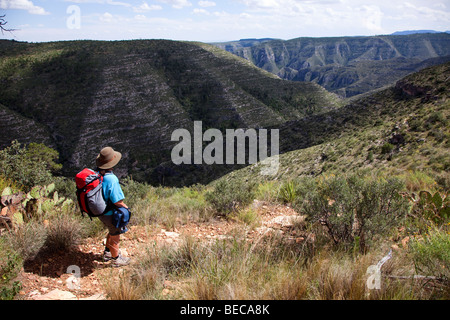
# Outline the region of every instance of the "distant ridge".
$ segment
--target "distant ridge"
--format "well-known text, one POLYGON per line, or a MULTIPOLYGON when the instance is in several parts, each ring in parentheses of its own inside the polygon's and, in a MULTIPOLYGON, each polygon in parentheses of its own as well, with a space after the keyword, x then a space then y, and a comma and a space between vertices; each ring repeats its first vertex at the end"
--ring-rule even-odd
POLYGON ((303 37, 287 40, 261 40, 237 41, 214 44, 216 46, 248 60, 256 66, 272 73, 285 80, 315 82, 329 91, 346 98, 357 96, 392 84, 407 75, 427 67, 447 62, 450 58, 450 34, 443 32, 424 30, 416 31, 400 31, 395 35, 364 36, 350 37, 303 37), (412 33, 403 35, 399 33, 412 33))
POLYGON ((249 41, 257 41, 261 42, 274 40, 278 40, 280 39, 272 38, 260 38, 262 39, 254 38, 244 38, 246 39, 241 39, 238 41, 244 41, 242 42, 249 41))
POLYGON ((392 35, 404 35, 419 34, 434 33, 449 33, 450 31, 444 31, 426 30, 407 30, 405 31, 398 31, 391 34, 392 35))
POLYGON ((267 42, 280 40, 281 39, 269 38, 245 38, 247 39, 242 39, 233 41, 223 42, 215 42, 210 44, 213 45, 221 49, 231 52, 236 51, 242 48, 247 48, 255 46, 267 42))

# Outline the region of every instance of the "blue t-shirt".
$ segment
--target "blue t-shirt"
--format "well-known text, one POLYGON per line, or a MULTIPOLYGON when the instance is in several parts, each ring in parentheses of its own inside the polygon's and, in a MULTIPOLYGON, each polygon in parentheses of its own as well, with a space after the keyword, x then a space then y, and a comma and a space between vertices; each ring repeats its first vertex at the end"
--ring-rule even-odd
MULTIPOLYGON (((118 178, 111 172, 109 172, 104 175, 103 180, 102 187, 105 200, 108 204, 108 199, 113 204, 124 199, 125 197, 120 185, 118 178)), ((112 215, 112 210, 111 210, 104 214, 107 215, 112 215)))

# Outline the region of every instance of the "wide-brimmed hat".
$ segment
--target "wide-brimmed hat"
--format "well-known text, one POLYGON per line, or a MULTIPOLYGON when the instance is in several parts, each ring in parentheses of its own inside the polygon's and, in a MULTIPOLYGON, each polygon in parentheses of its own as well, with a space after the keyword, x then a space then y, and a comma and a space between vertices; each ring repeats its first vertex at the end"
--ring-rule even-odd
POLYGON ((120 160, 122 156, 121 152, 114 151, 112 147, 106 147, 102 149, 98 155, 96 160, 96 164, 99 169, 110 169, 114 167, 120 160))

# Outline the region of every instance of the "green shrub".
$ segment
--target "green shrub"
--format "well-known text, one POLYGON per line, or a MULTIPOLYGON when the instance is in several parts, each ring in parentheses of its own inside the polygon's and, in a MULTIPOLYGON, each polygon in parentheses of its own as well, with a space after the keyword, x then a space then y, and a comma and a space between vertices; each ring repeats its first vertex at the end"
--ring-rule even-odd
POLYGON ((255 226, 259 224, 260 217, 259 216, 257 212, 251 207, 249 207, 242 210, 239 210, 235 215, 236 219, 250 226, 255 226))
POLYGON ((159 209, 157 213, 158 217, 157 219, 162 220, 167 227, 171 228, 175 226, 176 222, 186 222, 190 219, 198 221, 204 221, 208 220, 207 203, 203 195, 203 194, 186 187, 176 190, 178 191, 169 197, 168 197, 157 200, 156 204, 159 209))
POLYGON ((428 136, 433 137, 434 137, 437 143, 440 143, 444 141, 447 137, 446 133, 439 129, 432 129, 428 134, 428 136))
POLYGON ((9 187, 12 191, 14 193, 20 191, 20 187, 14 182, 9 179, 5 178, 0 175, 0 192, 4 190, 5 188, 9 187))
POLYGON ((397 176, 405 182, 405 186, 408 191, 413 192, 417 192, 421 190, 434 190, 437 186, 436 181, 430 176, 426 173, 422 171, 407 171, 401 175, 397 176))
POLYGON ((447 122, 445 118, 441 112, 433 112, 427 119, 427 123, 434 124, 435 124, 438 122, 445 125, 447 122))
POLYGON ((388 154, 392 152, 395 146, 393 144, 389 143, 385 143, 381 148, 381 154, 388 154))
MULTIPOLYGON (((213 212, 209 207, 205 197, 205 192, 199 186, 190 186, 192 187, 177 188, 157 187, 159 188, 148 187, 148 190, 143 197, 134 198, 137 200, 131 202, 131 207, 133 214, 131 223, 135 225, 162 224, 168 229, 172 229, 179 223, 184 223, 189 220, 198 221, 207 221, 212 216, 213 212)), ((126 199, 128 206, 127 194, 126 199)))
POLYGON ((39 158, 34 152, 30 154, 26 147, 22 147, 18 141, 13 141, 10 146, 0 151, 0 175, 12 181, 21 186, 25 191, 29 191, 34 185, 42 185, 50 183, 52 179, 52 175, 49 167, 50 163, 43 158, 39 158))
POLYGON ((19 254, 13 252, 2 243, 0 241, 0 300, 12 300, 18 293, 21 288, 20 282, 16 280, 19 272, 22 266, 22 260, 19 254))
POLYGON ((418 132, 423 131, 423 124, 421 120, 417 119, 410 119, 412 120, 408 121, 411 132, 412 131, 418 132))
POLYGON ((59 195, 60 196, 71 199, 76 202, 77 201, 76 196, 76 187, 75 180, 72 178, 60 177, 54 177, 53 180, 55 184, 55 191, 57 191, 59 195))
POLYGON ((450 281, 450 235, 446 227, 441 229, 434 229, 422 239, 413 239, 409 244, 410 254, 413 260, 416 271, 426 276, 433 276, 446 281, 450 281))
POLYGON ((339 176, 321 177, 314 180, 304 192, 301 202, 295 204, 297 209, 304 213, 314 222, 318 222, 322 224, 332 241, 336 244, 350 245, 358 241, 362 250, 366 245, 366 241, 382 235, 401 222, 400 218, 404 217, 408 211, 409 202, 398 193, 403 190, 403 185, 399 179, 387 179, 365 178, 355 175, 349 177, 339 176))
POLYGON ((122 188, 125 196, 125 201, 129 207, 133 208, 139 201, 145 199, 152 187, 144 183, 138 182, 129 178, 126 179, 124 179, 122 188))
POLYGON ((206 192, 205 198, 218 213, 226 215, 233 212, 237 212, 239 208, 244 207, 249 204, 254 200, 256 192, 256 186, 254 183, 246 182, 230 182, 226 180, 219 180, 214 186, 214 190, 206 192))
POLYGON ((297 186, 295 181, 289 180, 291 181, 284 182, 279 191, 279 199, 284 203, 293 203, 297 198, 297 186))
POLYGON ((270 181, 259 184, 256 192, 256 196, 258 200, 270 202, 274 202, 278 201, 279 195, 279 189, 280 187, 278 182, 270 181))
POLYGON ((59 153, 55 150, 46 146, 41 143, 30 143, 26 148, 26 157, 34 162, 39 162, 45 164, 45 168, 52 173, 56 173, 60 171, 63 165, 56 162, 59 160, 59 153))

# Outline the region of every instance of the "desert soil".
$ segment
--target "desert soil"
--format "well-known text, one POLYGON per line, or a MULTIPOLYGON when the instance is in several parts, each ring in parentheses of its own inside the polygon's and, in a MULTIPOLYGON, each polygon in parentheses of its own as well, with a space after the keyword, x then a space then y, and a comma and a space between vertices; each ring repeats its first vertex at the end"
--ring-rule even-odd
MULTIPOLYGON (((244 223, 231 219, 218 218, 203 223, 189 222, 172 230, 167 230, 160 226, 135 226, 131 225, 128 232, 122 235, 120 245, 122 253, 133 260, 129 266, 118 268, 111 267, 108 262, 103 262, 102 255, 104 248, 104 239, 98 238, 90 238, 85 240, 74 249, 69 252, 52 252, 39 255, 35 260, 24 264, 24 268, 20 271, 19 280, 23 286, 17 298, 27 300, 85 300, 108 299, 102 288, 102 280, 114 273, 118 275, 125 269, 132 267, 133 262, 138 260, 146 247, 156 245, 177 245, 187 235, 203 241, 214 241, 235 236, 237 228, 247 227, 244 223), (79 271, 80 277, 75 277, 71 270, 79 271)), ((292 232, 293 222, 297 219, 304 219, 287 205, 276 205, 255 201, 253 205, 261 219, 259 225, 253 228, 247 228, 246 240, 251 241, 256 238, 269 233, 275 232, 287 234, 292 241, 300 242, 304 240, 304 236, 292 232)), ((170 294, 170 286, 161 293, 170 294)))

